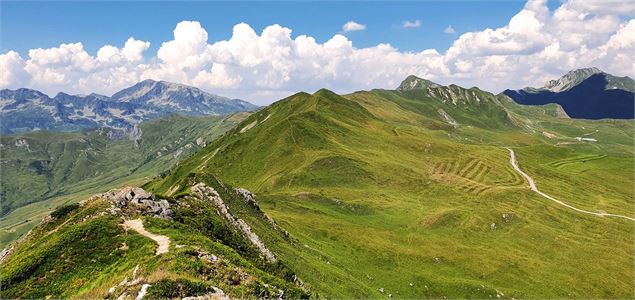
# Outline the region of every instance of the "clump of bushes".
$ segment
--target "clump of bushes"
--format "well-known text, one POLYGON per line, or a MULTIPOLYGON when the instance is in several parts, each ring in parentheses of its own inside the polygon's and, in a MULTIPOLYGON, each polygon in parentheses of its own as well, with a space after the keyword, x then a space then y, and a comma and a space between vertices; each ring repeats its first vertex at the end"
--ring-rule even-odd
POLYGON ((181 298, 191 296, 199 296, 213 291, 212 287, 211 287, 199 282, 195 282, 185 279, 169 280, 171 279, 161 279, 151 285, 146 296, 149 299, 168 299, 181 298))
POLYGON ((79 204, 75 203, 74 204, 70 204, 61 206, 56 208, 51 214, 52 217, 56 219, 67 216, 69 213, 79 208, 79 204))

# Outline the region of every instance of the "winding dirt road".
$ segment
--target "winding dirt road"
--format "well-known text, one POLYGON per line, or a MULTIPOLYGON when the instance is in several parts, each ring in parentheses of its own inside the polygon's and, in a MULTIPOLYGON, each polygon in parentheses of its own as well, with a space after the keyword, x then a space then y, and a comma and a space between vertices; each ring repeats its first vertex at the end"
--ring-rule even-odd
POLYGON ((530 189, 538 194, 563 206, 581 213, 589 214, 599 216, 622 218, 630 220, 635 221, 635 218, 622 215, 613 214, 601 212, 594 212, 581 209, 575 207, 565 203, 539 190, 536 185, 534 180, 530 176, 520 169, 518 165, 514 151, 510 148, 506 148, 510 153, 510 162, 513 168, 522 176, 528 181, 530 189))
POLYGON ((122 224, 126 228, 132 229, 136 231, 140 234, 149 238, 155 241, 158 245, 156 251, 156 255, 159 255, 163 253, 167 253, 169 250, 170 241, 169 237, 161 235, 156 235, 149 232, 144 228, 143 223, 141 219, 137 219, 133 220, 127 220, 122 224))

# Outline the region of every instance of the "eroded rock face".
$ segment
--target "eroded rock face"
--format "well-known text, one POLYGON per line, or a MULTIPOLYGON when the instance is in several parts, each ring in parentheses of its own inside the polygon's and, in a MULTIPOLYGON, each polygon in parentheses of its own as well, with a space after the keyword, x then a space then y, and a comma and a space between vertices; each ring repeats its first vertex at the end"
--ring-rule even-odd
POLYGON ((261 213, 262 217, 271 225, 273 229, 282 231, 282 232, 287 240, 289 237, 289 233, 285 230, 281 229, 273 219, 268 215, 261 210, 255 198, 255 195, 248 190, 243 188, 238 188, 234 190, 239 194, 242 195, 245 202, 256 209, 257 211, 261 213))
POLYGON ((185 297, 181 299, 183 300, 227 300, 231 299, 224 293, 224 291, 219 288, 215 287, 212 287, 212 288, 214 292, 199 296, 195 296, 185 297))
POLYGON ((260 209, 255 199, 255 197, 250 191, 243 188, 239 188, 235 189, 235 191, 243 196, 245 202, 254 207, 258 209, 256 210, 260 210, 260 209))
POLYGON ((12 245, 10 245, 6 248, 1 251, 0 254, 0 263, 3 263, 12 253, 15 247, 13 243, 12 245))
POLYGON ((252 231, 250 226, 243 220, 232 215, 224 201, 215 189, 202 183, 198 183, 191 188, 192 191, 198 198, 212 202, 217 209, 220 215, 236 228, 242 232, 244 236, 248 238, 251 243, 256 246, 263 256, 270 262, 276 262, 276 257, 266 246, 258 236, 252 231))
POLYGON ((169 219, 173 218, 174 212, 170 209, 170 205, 167 200, 162 199, 158 199, 153 195, 138 187, 127 187, 120 190, 114 190, 100 195, 111 203, 110 213, 114 215, 119 214, 126 215, 132 213, 136 213, 169 219))

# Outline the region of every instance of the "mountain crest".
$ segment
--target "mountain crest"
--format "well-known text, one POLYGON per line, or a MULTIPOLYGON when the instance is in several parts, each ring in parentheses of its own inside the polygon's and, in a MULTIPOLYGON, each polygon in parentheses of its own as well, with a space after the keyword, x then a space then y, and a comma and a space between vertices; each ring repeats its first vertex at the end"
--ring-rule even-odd
POLYGON ((483 91, 475 87, 469 89, 453 84, 445 86, 435 83, 429 80, 423 79, 413 75, 410 75, 401 83, 397 90, 402 92, 411 91, 421 91, 425 93, 430 97, 437 99, 445 103, 450 103, 454 105, 461 104, 480 104, 494 101, 495 96, 488 92, 483 91))
POLYGON ((334 97, 341 97, 332 91, 325 88, 322 88, 314 93, 313 95, 327 98, 334 97))
POLYGON ((633 95, 635 88, 635 81, 627 76, 623 77, 614 76, 595 68, 585 68, 571 71, 558 79, 549 81, 543 88, 525 88, 521 90, 506 90, 502 92, 518 103, 528 105, 542 105, 550 103, 555 103, 561 105, 568 115, 574 118, 595 119, 613 118, 620 119, 633 119, 633 95))
POLYGON ((418 77, 414 75, 410 75, 404 80, 403 80, 397 89, 399 91, 403 91, 419 89, 423 89, 440 87, 442 86, 429 80, 423 79, 418 77))
POLYGON ((563 76, 558 79, 548 81, 544 86, 545 89, 555 92, 559 92, 568 90, 577 85, 591 76, 599 73, 603 73, 601 70, 595 67, 591 67, 589 68, 583 68, 570 71, 563 76))

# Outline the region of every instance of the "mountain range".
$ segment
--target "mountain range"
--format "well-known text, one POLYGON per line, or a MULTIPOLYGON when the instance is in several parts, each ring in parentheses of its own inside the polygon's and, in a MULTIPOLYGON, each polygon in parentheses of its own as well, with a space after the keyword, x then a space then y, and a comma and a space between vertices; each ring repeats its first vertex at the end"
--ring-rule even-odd
MULTIPOLYGON (((395 89, 377 89, 341 95, 323 88, 314 93, 300 92, 263 107, 217 132, 179 162, 152 155, 158 146, 184 133, 170 122, 153 131, 142 122, 140 146, 150 145, 148 153, 121 167, 125 170, 142 163, 155 166, 173 162, 165 171, 125 183, 135 185, 90 196, 83 194, 56 202, 45 209, 34 208, 48 199, 15 210, 0 220, 0 235, 23 236, 0 253, 0 297, 5 298, 222 298, 480 298, 628 298, 633 295, 634 209, 634 120, 605 119, 593 120, 571 118, 560 104, 520 105, 507 95, 453 85, 446 86, 410 75, 395 89), (23 222, 47 215, 40 226, 28 228, 23 222), (160 143, 163 131, 171 137, 160 143)), ((15 155, 24 155, 25 143, 11 134, 8 141, 15 155)), ((568 86, 557 84, 559 93, 569 91, 588 81, 568 86)), ((125 148, 133 152, 138 142, 126 139, 125 148)), ((99 172, 107 161, 86 169, 99 172)), ((55 135, 59 132, 36 132, 28 135, 55 135)))
POLYGON ((38 91, 24 88, 15 90, 3 89, 0 93, 0 116, 3 120, 0 124, 0 133, 14 133, 38 130, 71 131, 90 128, 105 127, 124 129, 132 129, 135 124, 171 114, 178 114, 195 116, 200 115, 222 115, 240 111, 251 111, 258 107, 242 100, 228 98, 208 93, 194 87, 162 81, 144 80, 109 97, 97 94, 83 95, 72 95, 61 93, 52 98, 38 91))
POLYGON ((595 119, 611 118, 616 119, 633 119, 635 115, 635 103, 634 99, 635 81, 628 77, 617 77, 595 68, 585 68, 569 72, 559 79, 549 81, 541 88, 525 88, 521 90, 505 90, 503 93, 521 104, 530 105, 541 105, 549 103, 555 103, 561 105, 568 115, 574 118, 595 119))
MULTIPOLYGON (((93 93, 89 95, 70 95, 62 92, 52 98, 41 92, 29 89, 5 90, 0 91, 0 133, 7 134, 39 130, 72 131, 90 128, 107 127, 131 131, 135 124, 171 114, 195 115, 221 115, 241 111, 252 111, 258 107, 238 99, 232 99, 208 93, 194 87, 162 81, 144 80, 109 97, 93 93)), ((528 105, 559 104, 570 117, 589 119, 613 118, 618 119, 630 119, 635 118, 633 95, 635 83, 631 78, 614 76, 595 68, 587 68, 571 71, 558 79, 549 81, 541 88, 525 88, 521 90, 506 90, 502 93, 518 103, 528 105)), ((415 89, 427 89, 434 96, 444 97, 451 100, 457 92, 455 84, 445 87, 431 81, 410 76, 395 90, 404 91, 415 89)), ((471 92, 479 89, 472 87, 471 92)))

